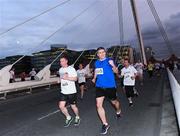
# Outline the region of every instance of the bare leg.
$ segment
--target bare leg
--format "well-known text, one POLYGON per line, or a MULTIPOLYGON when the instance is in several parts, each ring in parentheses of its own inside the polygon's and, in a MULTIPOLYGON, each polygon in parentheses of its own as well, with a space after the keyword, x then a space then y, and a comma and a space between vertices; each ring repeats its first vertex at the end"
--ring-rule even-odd
POLYGON ((73 111, 77 118, 78 116, 79 118, 79 111, 76 105, 74 104, 72 104, 71 107, 73 111))
POLYGON ((120 102, 118 100, 115 100, 111 101, 111 102, 114 107, 116 111, 116 113, 120 114, 121 113, 120 102))
POLYGON ((61 111, 66 117, 68 119, 70 116, 66 107, 65 108, 66 102, 64 101, 60 101, 59 103, 59 107, 61 111))
POLYGON ((84 85, 82 85, 80 86, 81 96, 81 100, 83 98, 84 94, 84 85))
POLYGON ((106 125, 108 124, 106 118, 105 111, 103 107, 103 105, 104 97, 100 97, 96 98, 96 101, 97 111, 102 123, 106 125))

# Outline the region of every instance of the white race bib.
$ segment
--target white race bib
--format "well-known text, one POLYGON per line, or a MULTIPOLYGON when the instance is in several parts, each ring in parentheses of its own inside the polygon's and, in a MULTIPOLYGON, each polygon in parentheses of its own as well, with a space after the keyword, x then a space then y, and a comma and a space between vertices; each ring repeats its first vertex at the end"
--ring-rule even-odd
POLYGON ((96 68, 95 72, 96 72, 97 75, 103 75, 104 73, 103 72, 103 68, 96 68))

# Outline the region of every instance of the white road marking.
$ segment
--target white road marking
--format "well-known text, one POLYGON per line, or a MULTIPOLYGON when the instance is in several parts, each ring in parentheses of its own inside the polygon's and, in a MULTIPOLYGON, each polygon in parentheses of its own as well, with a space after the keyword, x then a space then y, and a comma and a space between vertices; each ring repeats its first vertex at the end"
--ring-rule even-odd
POLYGON ((60 112, 60 110, 56 110, 56 111, 50 113, 37 119, 39 121, 43 119, 53 115, 59 112, 60 112))

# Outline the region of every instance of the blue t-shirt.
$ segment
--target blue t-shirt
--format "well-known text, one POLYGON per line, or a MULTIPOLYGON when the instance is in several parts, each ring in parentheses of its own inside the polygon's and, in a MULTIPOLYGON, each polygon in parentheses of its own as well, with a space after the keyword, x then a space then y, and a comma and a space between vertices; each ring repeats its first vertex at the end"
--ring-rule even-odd
POLYGON ((95 71, 97 75, 96 82, 96 87, 107 88, 112 88, 116 87, 116 84, 113 69, 112 71, 112 67, 109 63, 109 60, 111 59, 107 58, 106 59, 101 61, 99 60, 98 59, 95 63, 95 71))

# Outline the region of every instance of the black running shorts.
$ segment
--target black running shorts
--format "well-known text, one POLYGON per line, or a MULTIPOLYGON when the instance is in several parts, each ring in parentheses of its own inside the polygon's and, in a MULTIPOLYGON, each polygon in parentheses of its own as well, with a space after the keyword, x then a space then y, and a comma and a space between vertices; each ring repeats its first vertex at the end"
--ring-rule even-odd
POLYGON ((96 98, 100 97, 104 97, 103 96, 111 100, 116 100, 117 98, 117 93, 116 95, 117 91, 116 88, 104 88, 96 87, 96 98))
POLYGON ((85 85, 85 82, 81 82, 83 83, 79 83, 79 86, 85 85))
POLYGON ((77 93, 71 94, 64 94, 60 93, 60 100, 58 101, 64 101, 69 104, 76 104, 77 102, 77 93))
POLYGON ((125 86, 125 89, 127 98, 134 97, 134 89, 133 91, 134 86, 125 86))

